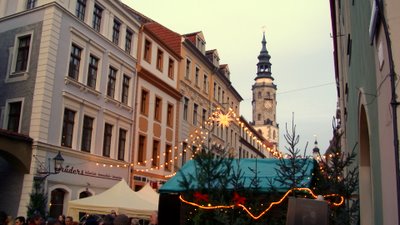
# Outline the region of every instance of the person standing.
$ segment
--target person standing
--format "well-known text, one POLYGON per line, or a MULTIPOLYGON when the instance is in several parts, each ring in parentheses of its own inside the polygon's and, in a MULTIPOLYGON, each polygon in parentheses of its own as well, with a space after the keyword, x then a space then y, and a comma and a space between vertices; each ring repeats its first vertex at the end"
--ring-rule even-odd
POLYGON ((14 221, 14 225, 26 225, 26 222, 25 217, 21 216, 17 216, 19 217, 16 217, 14 221))
POLYGON ((73 225, 73 218, 71 216, 67 216, 66 218, 65 216, 65 225, 73 225))

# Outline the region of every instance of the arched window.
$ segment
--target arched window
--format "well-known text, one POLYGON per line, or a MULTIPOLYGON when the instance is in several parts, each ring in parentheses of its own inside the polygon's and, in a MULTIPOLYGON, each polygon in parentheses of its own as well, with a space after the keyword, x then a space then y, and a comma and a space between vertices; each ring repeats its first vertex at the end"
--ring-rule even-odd
POLYGON ((50 208, 49 212, 49 216, 54 218, 58 218, 59 215, 63 214, 63 209, 65 193, 66 193, 65 190, 61 189, 62 188, 58 188, 51 191, 50 208))
POLYGON ((258 97, 259 99, 262 98, 262 94, 260 90, 258 93, 258 97))

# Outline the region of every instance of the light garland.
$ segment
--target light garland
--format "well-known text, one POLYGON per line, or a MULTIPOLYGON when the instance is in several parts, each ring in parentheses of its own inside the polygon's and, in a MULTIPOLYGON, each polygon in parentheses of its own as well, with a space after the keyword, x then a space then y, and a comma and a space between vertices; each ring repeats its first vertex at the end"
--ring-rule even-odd
MULTIPOLYGON (((216 209, 227 209, 231 208, 232 209, 236 206, 237 206, 243 209, 249 216, 255 220, 257 220, 267 213, 274 205, 278 205, 282 203, 287 197, 288 195, 294 191, 305 191, 309 193, 316 200, 318 196, 314 194, 314 193, 311 189, 307 188, 294 188, 289 190, 284 194, 280 200, 273 202, 271 202, 267 208, 258 215, 255 215, 251 212, 249 208, 242 204, 220 205, 212 206, 211 202, 206 205, 201 205, 197 203, 188 201, 183 198, 180 194, 179 199, 184 203, 197 207, 201 209, 211 210, 216 209)), ((324 198, 336 197, 340 197, 340 201, 338 202, 332 202, 331 204, 336 207, 341 206, 344 202, 344 197, 338 194, 331 194, 327 195, 323 195, 324 198)))
MULTIPOLYGON (((193 159, 193 155, 195 155, 201 150, 201 146, 205 143, 206 139, 209 134, 206 127, 210 127, 218 125, 224 128, 229 127, 230 124, 235 121, 246 133, 248 136, 268 152, 273 157, 278 158, 282 158, 283 154, 279 150, 270 148, 266 143, 260 140, 246 127, 245 123, 241 122, 239 118, 231 107, 225 115, 222 111, 221 108, 217 108, 209 117, 204 123, 204 126, 201 126, 193 131, 185 140, 180 142, 177 146, 172 146, 172 148, 168 150, 171 155, 173 150, 178 150, 178 146, 183 146, 184 143, 189 143, 186 149, 183 149, 183 152, 187 152, 188 149, 192 150, 192 146, 196 146, 196 148, 192 155, 190 159, 191 161, 193 159), (206 128, 206 131, 202 130, 206 128)), ((99 166, 111 168, 115 167, 120 168, 125 168, 129 167, 133 168, 135 166, 146 167, 148 162, 155 160, 160 161, 160 154, 156 156, 157 159, 150 158, 141 162, 121 164, 114 164, 96 163, 97 166, 99 166)), ((160 165, 149 168, 139 168, 134 170, 138 172, 143 172, 152 171, 164 168, 170 164, 174 164, 179 162, 179 157, 175 156, 166 162, 165 162, 160 165)), ((178 156, 182 156, 182 152, 180 152, 178 156)), ((165 152, 161 154, 165 157, 165 152)))

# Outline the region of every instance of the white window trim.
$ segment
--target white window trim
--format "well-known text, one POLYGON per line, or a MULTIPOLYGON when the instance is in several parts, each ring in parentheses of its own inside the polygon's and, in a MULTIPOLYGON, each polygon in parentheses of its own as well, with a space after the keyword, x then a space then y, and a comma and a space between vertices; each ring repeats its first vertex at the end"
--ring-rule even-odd
POLYGON ((61 118, 60 123, 60 134, 58 143, 61 145, 62 136, 64 119, 64 113, 66 108, 75 111, 74 124, 72 138, 71 149, 80 149, 79 143, 80 145, 81 141, 82 140, 78 140, 78 131, 80 131, 81 122, 80 119, 80 103, 76 102, 71 99, 64 98, 64 102, 60 117, 61 118))
POLYGON ((102 126, 101 140, 100 144, 101 143, 100 151, 98 154, 103 157, 103 151, 105 124, 107 123, 112 125, 113 127, 112 131, 111 142, 109 158, 112 159, 117 159, 118 150, 117 147, 118 140, 119 128, 117 121, 117 118, 105 113, 104 115, 104 119, 101 126, 102 126))
POLYGON ((123 123, 119 123, 119 126, 117 126, 118 130, 117 131, 117 140, 115 152, 115 159, 118 160, 118 155, 119 141, 120 129, 124 129, 126 132, 125 140, 124 157, 123 161, 128 162, 129 162, 130 159, 129 158, 130 141, 129 136, 130 138, 131 130, 129 126, 127 126, 123 125, 123 123))
POLYGON ((10 109, 9 104, 12 103, 17 102, 21 102, 21 109, 19 121, 18 133, 22 132, 21 131, 21 125, 23 116, 24 108, 24 98, 11 98, 13 99, 8 99, 6 100, 6 104, 4 112, 3 123, 3 129, 7 129, 8 122, 9 118, 9 111, 10 109))
POLYGON ((98 113, 96 110, 85 106, 83 109, 82 117, 79 124, 80 124, 80 132, 81 136, 79 142, 79 148, 82 152, 81 148, 82 142, 83 129, 84 121, 84 116, 88 116, 92 118, 93 118, 93 124, 91 138, 90 153, 93 154, 96 146, 95 137, 97 137, 97 132, 96 134, 97 128, 98 113))
POLYGON ((9 47, 9 54, 8 67, 7 74, 5 82, 7 83, 20 81, 27 80, 28 78, 28 73, 30 68, 30 64, 32 49, 33 45, 32 44, 34 36, 34 32, 32 29, 31 31, 27 31, 22 33, 20 33, 15 36, 14 43, 13 47, 9 47), (26 35, 30 35, 30 44, 27 63, 27 67, 25 71, 17 72, 16 74, 15 70, 17 55, 18 48, 19 42, 19 38, 26 35))

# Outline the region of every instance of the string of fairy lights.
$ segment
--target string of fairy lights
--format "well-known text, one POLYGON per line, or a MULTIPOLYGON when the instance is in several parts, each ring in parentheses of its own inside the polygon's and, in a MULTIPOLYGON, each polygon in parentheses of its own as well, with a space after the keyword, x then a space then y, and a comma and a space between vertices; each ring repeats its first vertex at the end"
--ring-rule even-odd
MULTIPOLYGON (((284 156, 279 150, 270 148, 265 140, 260 140, 253 132, 249 130, 245 123, 241 121, 232 108, 228 109, 227 113, 225 113, 218 107, 208 118, 204 123, 204 126, 200 126, 193 131, 188 137, 166 151, 162 153, 163 158, 170 157, 164 163, 160 163, 161 155, 157 155, 156 157, 152 157, 141 162, 120 164, 96 163, 97 166, 113 168, 125 168, 129 167, 138 172, 149 172, 159 170, 165 167, 169 167, 178 163, 180 158, 189 151, 192 151, 192 155, 190 156, 190 160, 198 153, 209 139, 210 132, 213 132, 213 129, 220 127, 225 128, 229 127, 231 123, 236 123, 256 145, 258 145, 266 152, 275 158, 280 158, 284 156), (150 168, 146 167, 150 161, 152 166, 150 168), (184 148, 179 153, 178 148, 184 148), (172 153, 177 153, 173 158, 172 153), (141 167, 143 168, 134 168, 137 166, 141 167), (153 164, 156 159, 157 162, 153 164)), ((167 178, 172 176, 176 173, 166 175, 167 178)))
MULTIPOLYGON (((266 208, 257 215, 251 211, 252 209, 251 207, 247 207, 244 203, 244 200, 228 205, 214 205, 210 202, 201 204, 183 199, 185 198, 181 194, 179 197, 180 201, 184 203, 195 207, 201 209, 209 210, 222 209, 233 209, 236 207, 240 208, 248 214, 252 219, 257 220, 267 213, 273 206, 281 204, 289 195, 295 191, 307 192, 311 197, 315 199, 319 199, 317 195, 309 188, 292 188, 285 193, 279 200, 272 202, 268 204, 260 203, 260 208, 266 208)), ((340 200, 338 202, 326 200, 331 206, 336 207, 341 206, 344 202, 344 197, 338 194, 328 194, 321 196, 325 199, 334 198, 336 197, 340 200)), ((306 197, 308 196, 303 196, 306 197)))

